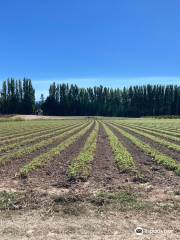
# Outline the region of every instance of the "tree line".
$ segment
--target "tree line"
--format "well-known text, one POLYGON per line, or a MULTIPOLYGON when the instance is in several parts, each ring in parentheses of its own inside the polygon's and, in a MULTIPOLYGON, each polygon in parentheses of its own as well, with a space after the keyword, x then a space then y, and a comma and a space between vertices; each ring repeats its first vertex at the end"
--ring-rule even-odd
POLYGON ((30 114, 34 113, 35 109, 35 89, 33 88, 31 80, 29 79, 24 78, 23 80, 16 80, 12 78, 2 82, 2 88, 0 92, 0 113, 5 114, 30 114))
POLYGON ((122 89, 118 88, 114 89, 101 86, 97 87, 81 88, 76 85, 60 84, 54 83, 50 85, 49 94, 45 100, 42 94, 40 101, 35 102, 35 90, 30 79, 25 78, 22 80, 16 80, 11 78, 3 82, 0 94, 0 113, 7 114, 33 114, 42 109, 44 115, 82 115, 91 116, 95 115, 102 116, 138 117, 145 116, 180 115, 180 86, 174 85, 150 85, 125 87, 122 89))
POLYGON ((127 88, 124 87, 123 89, 118 88, 114 89, 101 86, 97 87, 89 88, 80 88, 76 85, 60 84, 54 83, 50 85, 49 91, 49 95, 43 103, 42 102, 42 107, 44 114, 51 115, 88 115, 111 116, 133 117, 148 116, 171 115, 180 115, 180 86, 174 85, 166 85, 168 86, 158 85, 132 86, 127 88))

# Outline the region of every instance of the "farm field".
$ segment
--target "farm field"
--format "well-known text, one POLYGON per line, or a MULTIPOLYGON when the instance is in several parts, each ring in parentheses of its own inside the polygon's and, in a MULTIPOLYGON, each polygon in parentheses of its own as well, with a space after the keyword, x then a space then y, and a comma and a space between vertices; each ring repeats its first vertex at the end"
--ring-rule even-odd
MULTIPOLYGON (((14 209, 37 209, 53 203, 52 211, 57 211, 57 205, 62 207, 63 211, 81 212, 85 205, 93 211, 101 211, 105 214, 109 212, 115 212, 117 218, 122 218, 122 214, 128 218, 130 213, 137 218, 141 218, 141 223, 146 217, 147 213, 152 219, 147 227, 156 227, 155 220, 161 229, 167 220, 174 240, 180 232, 179 226, 180 192, 180 119, 128 119, 106 118, 82 118, 70 119, 62 119, 14 121, 6 121, 0 122, 0 210, 4 211, 6 207, 2 199, 11 199, 7 208, 14 209)), ((136 226, 132 224, 132 228, 136 226)))

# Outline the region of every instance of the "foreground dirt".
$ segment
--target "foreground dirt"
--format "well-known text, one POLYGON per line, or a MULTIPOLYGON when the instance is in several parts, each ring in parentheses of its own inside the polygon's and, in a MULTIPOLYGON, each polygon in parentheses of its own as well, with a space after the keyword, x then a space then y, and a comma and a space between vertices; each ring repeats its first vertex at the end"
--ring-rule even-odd
MULTIPOLYGON (((170 186, 159 187, 148 183, 130 183, 128 182, 115 185, 108 184, 100 185, 99 183, 87 182, 64 187, 49 186, 49 188, 44 189, 40 186, 34 187, 30 186, 19 190, 20 200, 15 201, 11 206, 14 210, 4 210, 0 211, 0 240, 27 240, 25 239, 36 240, 83 239, 95 239, 93 240, 105 239, 120 240, 118 239, 132 240, 141 239, 174 240, 179 239, 180 233, 180 192, 170 186), (134 232, 137 227, 141 227, 145 233, 138 235, 134 232), (120 198, 113 198, 116 194, 120 194, 120 198)), ((0 192, 8 190, 10 193, 17 192, 17 189, 3 187, 1 182, 0 192)))
POLYGON ((28 211, 24 212, 11 212, 4 214, 4 213, 0 215, 0 240, 24 240, 28 239, 32 240, 75 239, 92 239, 96 240, 103 239, 110 239, 115 240, 124 239, 128 240, 143 239, 153 239, 162 240, 166 239, 173 240, 179 239, 180 232, 177 219, 173 214, 169 214, 165 218, 159 214, 151 214, 147 215, 139 213, 127 212, 129 213, 117 213, 113 212, 103 213, 88 212, 88 214, 83 214, 79 216, 72 216, 57 214, 47 215, 41 211, 28 211), (145 233, 141 235, 138 235, 134 232, 137 227, 141 227, 145 233))

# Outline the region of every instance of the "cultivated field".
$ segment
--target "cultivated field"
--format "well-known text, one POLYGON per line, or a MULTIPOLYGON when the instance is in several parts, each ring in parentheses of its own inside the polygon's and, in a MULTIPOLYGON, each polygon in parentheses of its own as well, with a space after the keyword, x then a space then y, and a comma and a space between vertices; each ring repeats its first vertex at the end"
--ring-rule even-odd
MULTIPOLYGON (((103 235, 105 240, 106 235, 113 234, 114 239, 121 239, 120 236, 128 239, 135 239, 135 233, 132 238, 133 229, 140 225, 147 229, 161 230, 156 239, 178 239, 180 231, 179 227, 180 175, 180 119, 130 119, 92 118, 82 119, 78 119, 10 121, 0 122, 0 208, 3 213, 9 209, 27 210, 45 211, 48 217, 60 212, 72 218, 76 216, 82 226, 82 222, 85 218, 89 227, 83 231, 84 236, 91 234, 103 235), (110 220, 108 232, 98 228, 93 214, 106 216, 110 220), (128 228, 118 226, 118 221, 125 225, 129 224, 128 228), (93 219, 90 225, 88 216, 93 219), (162 232, 168 229, 168 233, 162 232), (118 237, 114 236, 114 232, 118 237)), ((36 239, 46 239, 42 232, 42 238, 38 238, 33 231, 29 234, 36 239)), ((7 239, 16 239, 13 230, 7 239)), ((76 224, 74 227, 73 234, 79 237, 76 224)), ((59 235, 52 235, 50 239, 61 239, 59 235)), ((0 233, 1 239, 5 239, 3 233, 0 233)), ((23 236, 28 235, 28 227, 23 236)), ((147 239, 155 239, 149 234, 147 239)), ((99 224, 103 226, 104 218, 99 224)), ((72 231, 63 233, 72 234, 72 231)), ((52 229, 46 234, 52 233, 52 229)))

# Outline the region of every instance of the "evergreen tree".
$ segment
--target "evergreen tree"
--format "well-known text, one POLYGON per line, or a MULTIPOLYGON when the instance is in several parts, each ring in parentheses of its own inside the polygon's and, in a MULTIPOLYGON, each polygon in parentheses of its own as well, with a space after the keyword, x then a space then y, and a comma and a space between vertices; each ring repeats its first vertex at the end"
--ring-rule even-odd
MULTIPOLYGON (((168 86, 157 85, 131 86, 128 88, 118 89, 120 88, 114 89, 101 86, 90 88, 80 88, 76 85, 58 84, 54 83, 50 85, 49 91, 49 95, 45 100, 42 94, 39 103, 36 103, 36 107, 43 109, 44 114, 51 115, 91 115, 114 116, 133 117, 148 116, 171 115, 180 115, 180 86, 166 85, 168 86)), ((35 92, 30 79, 25 79, 24 77, 23 81, 19 80, 9 79, 3 82, 0 99, 0 112, 8 114, 14 113, 31 114, 35 112, 35 92)))
POLYGON ((0 110, 2 113, 9 114, 21 113, 22 114, 30 114, 34 113, 35 105, 35 90, 34 90, 30 79, 23 79, 23 84, 21 80, 16 80, 12 78, 11 79, 7 79, 7 81, 3 81, 1 94, 0 101, 0 110))

